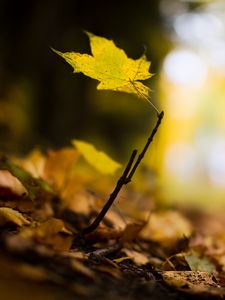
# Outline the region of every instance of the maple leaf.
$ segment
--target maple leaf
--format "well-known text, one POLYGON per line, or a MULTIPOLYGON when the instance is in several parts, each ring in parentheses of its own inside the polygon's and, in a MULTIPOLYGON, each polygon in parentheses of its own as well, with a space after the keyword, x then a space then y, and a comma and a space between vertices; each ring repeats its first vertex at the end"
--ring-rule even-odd
POLYGON ((141 98, 148 100, 149 88, 139 81, 149 79, 152 75, 149 71, 150 63, 143 54, 139 59, 129 59, 124 51, 116 46, 113 41, 93 34, 88 32, 85 33, 89 36, 92 55, 70 52, 63 53, 54 49, 52 50, 65 59, 74 69, 74 73, 83 73, 83 74, 99 81, 97 89, 102 90, 107 90, 120 91, 134 94, 141 98))
POLYGON ((72 143, 78 150, 88 163, 94 167, 100 172, 104 174, 112 174, 116 172, 121 166, 121 165, 112 159, 105 153, 102 151, 98 151, 93 145, 83 141, 77 140, 73 140, 72 143))

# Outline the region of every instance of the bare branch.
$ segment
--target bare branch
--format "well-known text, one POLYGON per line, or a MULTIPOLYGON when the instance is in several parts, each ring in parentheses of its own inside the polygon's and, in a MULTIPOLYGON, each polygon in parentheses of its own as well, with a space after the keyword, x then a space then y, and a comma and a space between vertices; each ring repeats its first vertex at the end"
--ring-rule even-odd
POLYGON ((137 150, 133 150, 133 151, 128 162, 126 167, 122 175, 117 182, 117 183, 113 191, 110 195, 108 199, 102 209, 92 223, 81 231, 81 235, 85 235, 90 233, 94 231, 98 227, 100 223, 103 219, 113 203, 117 197, 122 187, 127 184, 131 181, 133 176, 141 162, 153 139, 160 125, 164 115, 164 114, 163 110, 161 113, 157 114, 157 122, 150 135, 143 149, 137 159, 135 163, 134 162, 135 159, 137 154, 137 150))
POLYGON ((105 215, 113 203, 121 189, 124 184, 125 184, 126 180, 127 177, 131 169, 135 158, 137 154, 137 150, 134 150, 132 153, 127 165, 122 175, 117 182, 117 183, 113 191, 110 195, 108 199, 102 209, 97 216, 93 222, 87 227, 82 230, 82 234, 84 235, 90 233, 95 230, 103 219, 105 215))

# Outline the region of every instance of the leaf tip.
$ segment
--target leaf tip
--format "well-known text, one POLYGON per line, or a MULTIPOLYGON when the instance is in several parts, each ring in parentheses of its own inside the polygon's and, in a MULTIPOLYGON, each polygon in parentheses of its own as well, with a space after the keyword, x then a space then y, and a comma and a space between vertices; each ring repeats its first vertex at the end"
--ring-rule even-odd
POLYGON ((57 50, 52 47, 49 48, 52 50, 52 51, 60 56, 63 56, 63 53, 57 50))
POLYGON ((86 30, 82 31, 87 35, 89 39, 90 39, 95 36, 94 34, 86 30))

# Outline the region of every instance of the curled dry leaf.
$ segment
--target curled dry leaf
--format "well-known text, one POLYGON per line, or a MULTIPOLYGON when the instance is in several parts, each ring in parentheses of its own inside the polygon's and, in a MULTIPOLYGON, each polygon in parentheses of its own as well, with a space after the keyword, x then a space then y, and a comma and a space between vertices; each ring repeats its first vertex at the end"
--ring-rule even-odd
POLYGON ((11 193, 14 193, 18 195, 22 195, 22 194, 26 193, 26 189, 25 188, 20 181, 7 170, 0 170, 0 187, 5 188, 7 188, 13 192, 11 193))
POLYGON ((184 253, 178 253, 176 254, 171 256, 164 261, 161 266, 161 269, 167 271, 190 271, 191 269, 188 263, 185 259, 184 253))

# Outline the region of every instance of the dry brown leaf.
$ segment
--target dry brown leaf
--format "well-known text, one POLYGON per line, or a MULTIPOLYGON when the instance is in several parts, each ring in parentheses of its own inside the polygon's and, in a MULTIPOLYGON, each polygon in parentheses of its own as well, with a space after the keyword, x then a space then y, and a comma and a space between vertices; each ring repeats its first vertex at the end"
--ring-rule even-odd
POLYGON ((147 225, 143 229, 140 234, 141 237, 148 240, 152 240, 160 243, 164 245, 170 245, 180 239, 185 237, 189 237, 192 232, 192 227, 189 221, 177 211, 161 211, 163 212, 152 213, 147 225))
POLYGON ((71 175, 70 172, 74 164, 77 160, 79 156, 79 154, 77 150, 71 147, 71 148, 67 147, 57 151, 52 151, 54 150, 49 151, 47 155, 44 170, 44 177, 56 190, 61 191, 65 186, 70 175, 71 175))
POLYGON ((11 197, 14 199, 6 200, 1 200, 0 198, 0 207, 6 207, 11 208, 23 213, 31 213, 34 209, 34 203, 30 201, 30 199, 26 197, 11 197))
POLYGON ((47 182, 41 178, 35 178, 28 172, 17 164, 14 163, 12 159, 11 159, 6 156, 2 155, 0 158, 0 169, 8 171, 11 174, 18 179, 25 189, 26 190, 29 197, 32 201, 38 203, 39 208, 40 206, 40 202, 44 203, 45 202, 49 201, 56 196, 54 192, 47 182))
POLYGON ((11 208, 23 213, 29 213, 33 211, 34 209, 34 203, 27 197, 23 195, 19 195, 14 192, 9 188, 0 186, 0 207, 6 207, 11 208))
POLYGON ((60 232, 63 232, 68 234, 72 234, 65 226, 64 222, 62 220, 54 218, 52 218, 42 223, 36 228, 36 234, 40 237, 45 236, 46 238, 46 235, 50 236, 60 232))
POLYGON ((122 249, 125 254, 137 265, 140 266, 148 263, 149 261, 148 256, 144 253, 143 253, 133 250, 125 248, 122 249))
POLYGON ((43 153, 37 148, 35 148, 23 159, 16 159, 15 157, 14 161, 17 163, 27 171, 34 177, 36 178, 43 177, 44 171, 45 161, 46 159, 43 153))
MULTIPOLYGON (((107 224, 111 224, 111 226, 119 230, 124 230, 126 226, 126 221, 122 215, 122 213, 120 213, 119 208, 118 210, 115 206, 110 210, 108 211, 104 219, 106 222, 107 220, 107 224)), ((98 208, 100 212, 100 210, 103 205, 103 204, 98 208)))
POLYGON ((224 295, 225 291, 219 284, 219 280, 212 274, 207 272, 193 271, 163 271, 162 274, 163 278, 167 284, 176 288, 183 291, 187 291, 187 292, 196 294, 205 293, 211 295, 220 295, 220 296, 224 295))
POLYGON ((26 190, 20 181, 9 172, 10 171, 4 170, 0 170, 0 187, 3 187, 8 188, 14 193, 18 195, 21 195, 27 192, 26 190))
POLYGON ((61 252, 68 251, 71 247, 73 241, 73 237, 71 232, 66 228, 64 223, 63 221, 58 219, 53 218, 49 220, 40 224, 37 228, 34 229, 34 236, 37 241, 45 245, 58 252, 61 252))
POLYGON ((135 239, 139 237, 138 236, 141 230, 142 230, 146 223, 144 222, 135 222, 127 224, 124 230, 121 239, 120 237, 120 242, 123 243, 127 243, 131 242, 135 239))
POLYGON ((122 236, 123 232, 123 231, 112 228, 109 228, 102 225, 99 225, 97 229, 91 233, 86 236, 86 239, 89 241, 93 242, 98 243, 111 240, 118 239, 122 236))
POLYGON ((71 188, 69 191, 68 186, 66 191, 64 191, 62 196, 63 198, 62 209, 67 209, 73 211, 77 213, 89 214, 90 212, 95 206, 96 199, 89 193, 82 189, 80 189, 75 185, 71 183, 71 188))
POLYGON ((33 230, 30 225, 29 227, 22 227, 22 228, 19 233, 12 235, 7 236, 6 240, 5 238, 5 243, 7 248, 10 252, 11 253, 17 252, 21 253, 27 250, 27 249, 31 249, 35 245, 33 240, 34 230, 33 230))
POLYGON ((19 212, 11 208, 5 207, 0 207, 0 225, 3 225, 10 222, 11 223, 15 224, 21 227, 22 226, 31 224, 30 223, 30 221, 29 221, 19 212))
POLYGON ((173 255, 166 259, 166 260, 161 266, 162 270, 169 271, 189 271, 191 270, 187 262, 183 253, 179 253, 174 255, 173 255))

